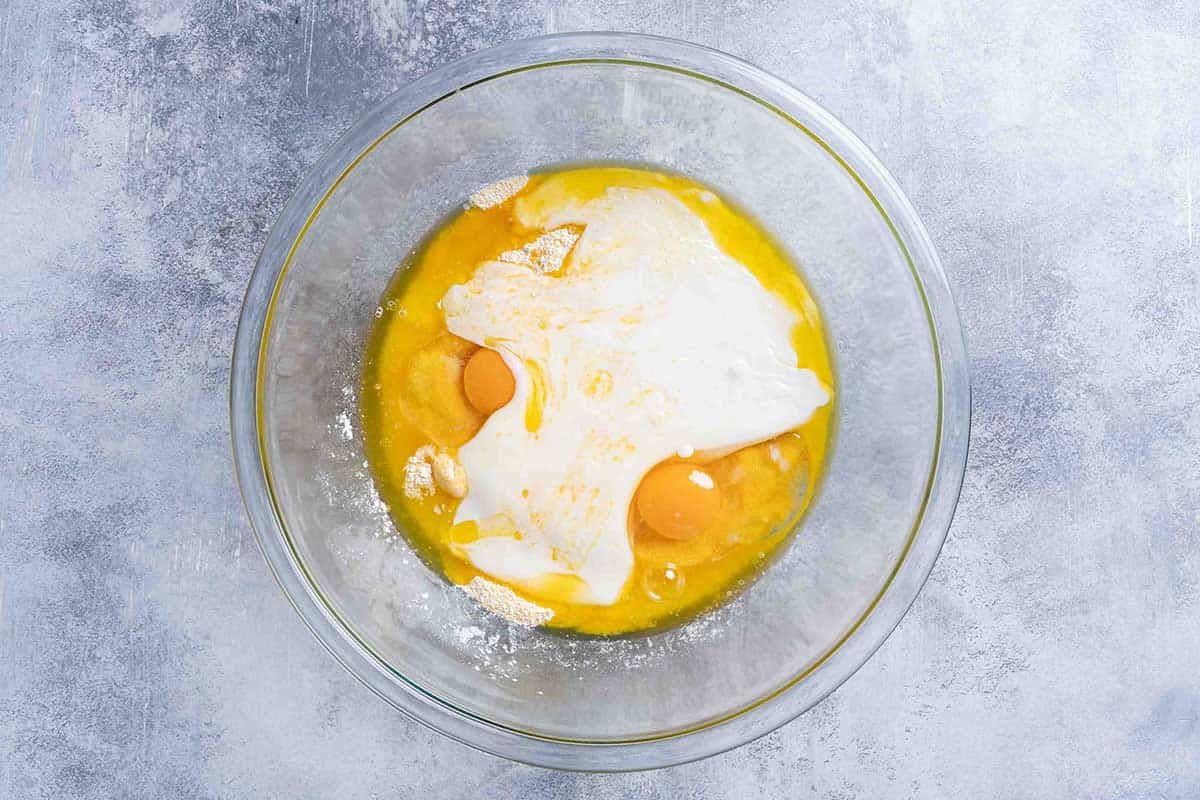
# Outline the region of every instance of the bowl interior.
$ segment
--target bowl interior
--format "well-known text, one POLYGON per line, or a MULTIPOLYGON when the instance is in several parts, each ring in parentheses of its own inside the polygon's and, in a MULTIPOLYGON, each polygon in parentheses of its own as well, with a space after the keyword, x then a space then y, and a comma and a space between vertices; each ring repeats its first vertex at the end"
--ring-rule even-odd
POLYGON ((863 184, 829 146, 772 107, 727 85, 673 68, 617 61, 578 61, 512 70, 446 95, 391 128, 340 178, 295 245, 268 318, 259 376, 260 442, 276 512, 314 591, 347 630, 401 681, 472 717, 539 737, 590 742, 633 742, 685 732, 740 713, 798 680, 833 651, 874 605, 910 544, 928 494, 938 440, 941 390, 929 312, 897 234, 863 184), (614 160, 684 173, 713 187, 756 217, 799 263, 825 317, 837 375, 835 441, 816 500, 781 557, 732 602, 680 628, 624 639, 582 638, 515 627, 483 611, 426 567, 397 535, 373 489, 364 458, 356 400, 363 347, 379 297, 398 265, 427 232, 477 188, 499 178, 557 164, 614 160))

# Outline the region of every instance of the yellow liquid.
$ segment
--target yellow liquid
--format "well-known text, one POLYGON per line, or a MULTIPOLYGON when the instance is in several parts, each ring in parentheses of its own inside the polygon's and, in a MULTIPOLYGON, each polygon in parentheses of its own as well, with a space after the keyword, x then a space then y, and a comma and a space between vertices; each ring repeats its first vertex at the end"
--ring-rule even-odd
MULTIPOLYGON (((817 308, 797 271, 764 231, 701 184, 681 176, 625 167, 595 166, 535 175, 516 197, 490 210, 471 208, 453 216, 401 267, 381 302, 382 312, 367 342, 361 404, 368 461, 381 498, 418 552, 455 584, 463 585, 480 574, 450 546, 476 537, 474 524, 452 525, 458 501, 441 492, 417 500, 404 495, 404 465, 417 448, 432 443, 453 452, 473 436, 485 419, 467 403, 461 384, 462 366, 477 347, 449 334, 438 303, 452 285, 466 282, 481 263, 532 240, 541 232, 522 229, 512 213, 514 202, 557 204, 600 197, 609 187, 658 188, 670 192, 704 221, 718 244, 796 311, 798 322, 791 337, 799 366, 811 369, 828 388, 834 386, 829 354, 817 308)), ((527 598, 556 612, 549 626, 591 634, 621 634, 678 623, 732 596, 753 577, 788 536, 808 504, 826 455, 832 404, 825 405, 801 428, 705 464, 722 492, 721 512, 709 532, 688 541, 667 540, 646 528, 631 509, 630 535, 635 557, 634 571, 615 605, 597 606, 555 601, 553 594, 527 598)))

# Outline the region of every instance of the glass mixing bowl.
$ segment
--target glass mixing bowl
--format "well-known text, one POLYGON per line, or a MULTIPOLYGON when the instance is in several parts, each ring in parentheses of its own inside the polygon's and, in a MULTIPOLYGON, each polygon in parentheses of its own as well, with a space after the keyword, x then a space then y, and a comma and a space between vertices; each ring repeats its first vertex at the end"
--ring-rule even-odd
POLYGON ((519 761, 568 769, 619 770, 663 766, 710 755, 760 736, 812 707, 855 671, 894 628, 927 577, 946 534, 960 488, 969 431, 969 391, 965 353, 954 304, 929 238, 894 181, 861 142, 815 102, 778 79, 723 53, 672 40, 622 34, 570 34, 521 41, 486 50, 424 76, 392 95, 361 119, 309 173, 272 230, 251 278, 237 333, 231 387, 232 430, 238 478, 259 542, 280 585, 315 635, 354 675, 395 707, 461 742, 519 761), (679 628, 625 638, 590 638, 516 627, 484 611, 426 566, 397 534, 375 492, 365 462, 356 401, 364 341, 388 278, 428 231, 484 183, 550 165, 613 160, 680 172, 712 186, 747 210, 791 253, 823 310, 836 368, 835 439, 816 499, 783 554, 731 602, 679 628))

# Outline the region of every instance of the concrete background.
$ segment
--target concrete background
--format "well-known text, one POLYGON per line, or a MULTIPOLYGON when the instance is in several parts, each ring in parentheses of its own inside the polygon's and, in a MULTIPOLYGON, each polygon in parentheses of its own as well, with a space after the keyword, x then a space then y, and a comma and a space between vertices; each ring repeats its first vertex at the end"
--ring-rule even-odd
POLYGON ((818 0, 814 2, 372 2, 188 0, 161 3, 0 1, 0 798, 506 797, 1189 798, 1200 796, 1200 229, 1200 13, 1192 0, 1117 3, 818 0), (726 48, 796 83, 858 132, 897 176, 928 224, 960 303, 973 365, 975 429, 959 516, 928 586, 894 636, 853 679, 809 715, 748 747, 691 766, 632 776, 567 775, 519 766, 466 749, 410 722, 368 693, 321 650, 276 588, 254 543, 234 485, 227 442, 226 381, 235 317, 258 245, 301 173, 369 105, 414 76, 487 44, 547 31, 635 28, 726 48))

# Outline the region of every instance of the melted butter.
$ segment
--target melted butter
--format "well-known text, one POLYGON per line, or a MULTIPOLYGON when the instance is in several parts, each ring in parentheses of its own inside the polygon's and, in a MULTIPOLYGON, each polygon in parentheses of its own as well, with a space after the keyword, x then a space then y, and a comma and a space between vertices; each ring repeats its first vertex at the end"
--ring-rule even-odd
POLYGON ((546 398, 545 380, 540 367, 537 362, 531 359, 526 359, 525 366, 532 384, 530 396, 526 406, 524 420, 526 430, 534 434, 541 428, 546 398))
MULTIPOLYGON (((475 347, 447 333, 439 302, 451 286, 466 282, 481 262, 524 245, 540 232, 523 230, 513 216, 514 203, 531 203, 530 192, 548 206, 597 198, 612 186, 663 188, 678 198, 704 221, 718 244, 796 311, 799 320, 791 337, 798 365, 811 369, 826 386, 834 386, 831 365, 817 307, 794 267, 758 226, 703 186, 684 177, 621 167, 590 167, 534 176, 514 199, 488 210, 472 208, 457 214, 431 236, 394 279, 383 300, 384 313, 371 332, 364 365, 362 413, 368 459, 379 492, 417 551, 457 585, 482 575, 452 550, 479 537, 475 523, 451 526, 457 501, 444 496, 412 500, 403 494, 403 465, 417 448, 432 441, 453 451, 471 438, 484 420, 467 403, 461 389, 461 368, 475 347)), ((630 513, 630 531, 635 557, 634 571, 618 601, 609 607, 571 603, 579 587, 575 576, 552 576, 539 588, 537 602, 556 611, 550 626, 592 634, 626 633, 679 622, 727 598, 757 572, 791 532, 809 502, 827 452, 832 404, 822 407, 798 430, 705 463, 723 493, 722 510, 710 532, 689 541, 669 540, 651 533, 630 513)), ((525 420, 536 431, 542 411, 531 401, 525 420)), ((601 391, 611 376, 598 376, 592 391, 601 391)))

